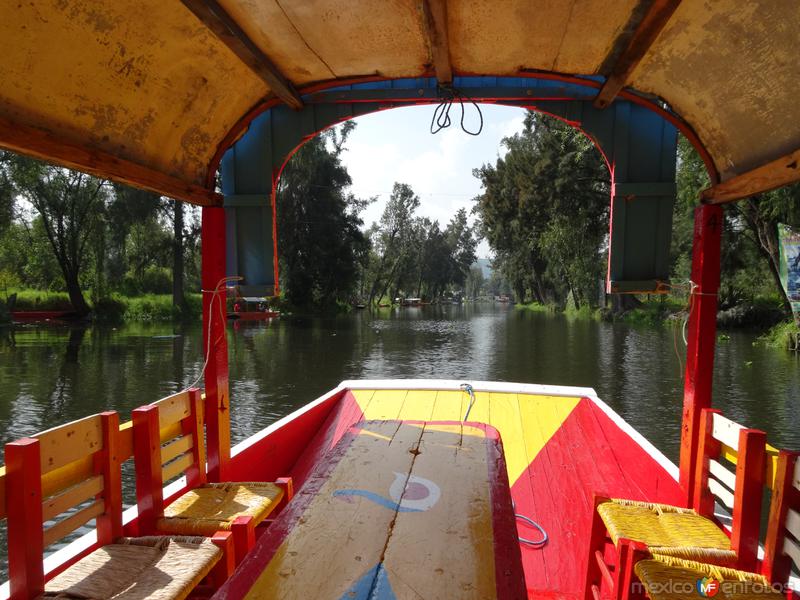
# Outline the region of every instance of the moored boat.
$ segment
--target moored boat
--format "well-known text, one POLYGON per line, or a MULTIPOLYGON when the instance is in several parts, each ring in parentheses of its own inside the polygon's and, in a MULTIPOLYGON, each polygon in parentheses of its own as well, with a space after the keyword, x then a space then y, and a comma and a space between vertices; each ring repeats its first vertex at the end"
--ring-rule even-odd
POLYGON ((227 317, 230 320, 244 320, 263 321, 280 317, 280 311, 270 309, 268 305, 268 298, 264 297, 241 297, 234 300, 233 305, 233 310, 228 312, 227 317))
POLYGON ((61 310, 59 311, 12 311, 11 315, 13 322, 26 323, 35 322, 58 321, 64 321, 75 317, 75 313, 70 310, 61 310))

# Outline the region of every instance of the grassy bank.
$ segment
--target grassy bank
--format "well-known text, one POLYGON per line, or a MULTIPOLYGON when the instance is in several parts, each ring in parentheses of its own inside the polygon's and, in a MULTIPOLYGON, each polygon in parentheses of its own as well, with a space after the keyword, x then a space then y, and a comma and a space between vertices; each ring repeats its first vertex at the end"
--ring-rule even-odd
MULTIPOLYGON (((137 296, 128 296, 114 294, 90 304, 92 308, 92 318, 101 321, 163 321, 199 319, 202 314, 202 295, 186 294, 186 306, 182 309, 173 306, 171 294, 148 294, 137 296)), ((7 290, 7 296, 16 293, 17 297, 14 310, 19 311, 68 311, 72 309, 67 293, 27 289, 7 290)), ((0 301, 3 307, 0 311, 0 318, 5 311, 5 302, 0 301)))
POLYGON ((776 325, 759 338, 759 342, 767 346, 795 351, 796 352, 800 350, 800 330, 794 322, 784 322, 776 325))
POLYGON ((172 302, 172 296, 168 294, 160 295, 152 294, 133 297, 115 296, 108 300, 98 302, 95 308, 96 317, 100 319, 107 318, 119 318, 123 320, 140 321, 162 321, 199 319, 202 315, 202 294, 185 294, 185 308, 175 307, 172 302))
POLYGON ((685 312, 686 308, 686 301, 676 299, 665 296, 660 298, 647 300, 643 301, 640 306, 628 310, 618 315, 612 315, 610 319, 621 321, 633 325, 645 325, 647 326, 658 325, 685 312))
POLYGON ((559 312, 557 308, 553 305, 542 304, 535 302, 528 303, 517 303, 513 305, 515 309, 533 312, 550 313, 554 313, 559 312))

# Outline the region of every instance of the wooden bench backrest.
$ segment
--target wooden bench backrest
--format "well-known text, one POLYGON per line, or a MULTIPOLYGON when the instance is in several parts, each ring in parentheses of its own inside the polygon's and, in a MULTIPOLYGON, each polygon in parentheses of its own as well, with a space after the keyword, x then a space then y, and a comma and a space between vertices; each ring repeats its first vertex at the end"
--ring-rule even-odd
POLYGON ((96 520, 99 545, 107 544, 122 535, 121 471, 118 452, 119 418, 117 412, 104 412, 7 444, 5 450, 7 480, 6 493, 8 521, 9 575, 12 599, 34 597, 42 593, 44 583, 43 550, 92 520, 96 520), (45 528, 44 523, 56 521, 45 528))
POLYGON ((139 515, 140 533, 145 534, 154 532, 156 520, 163 515, 164 507, 163 486, 167 482, 185 473, 188 489, 206 483, 205 460, 205 447, 203 423, 203 406, 200 390, 192 389, 165 398, 155 403, 135 409, 132 413, 133 421, 133 437, 137 502, 139 515))
POLYGON ((714 512, 716 500, 732 512, 731 537, 731 547, 737 553, 739 569, 755 570, 757 566, 757 556, 760 532, 762 498, 766 477, 766 435, 763 431, 746 428, 726 418, 717 409, 705 409, 701 412, 697 476, 693 506, 700 514, 715 520, 714 512), (736 465, 734 472, 724 465, 723 461, 736 465))
POLYGON ((800 457, 798 452, 781 451, 778 457, 768 523, 767 535, 764 548, 763 574, 773 583, 784 584, 788 581, 793 565, 796 571, 800 573, 800 457))

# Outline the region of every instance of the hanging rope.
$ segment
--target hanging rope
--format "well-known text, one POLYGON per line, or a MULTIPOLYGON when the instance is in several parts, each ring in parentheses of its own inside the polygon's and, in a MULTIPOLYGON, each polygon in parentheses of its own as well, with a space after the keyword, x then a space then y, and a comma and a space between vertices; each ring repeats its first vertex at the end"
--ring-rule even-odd
POLYGON ((469 135, 474 136, 478 136, 482 131, 484 123, 482 113, 477 103, 471 98, 463 94, 455 88, 448 86, 439 85, 437 91, 441 101, 436 107, 431 120, 430 129, 430 134, 435 134, 451 125, 450 111, 454 102, 458 102, 461 109, 460 126, 463 131, 469 135), (465 101, 473 105, 477 112, 480 124, 476 131, 472 131, 467 128, 465 124, 465 101))
POLYGON ((475 401, 475 396, 473 387, 468 383, 464 383, 460 385, 460 389, 465 392, 469 394, 470 398, 470 402, 469 404, 463 420, 467 421, 469 415, 475 401))
MULTIPOLYGON (((240 276, 232 276, 220 279, 214 290, 200 290, 204 293, 211 293, 212 297, 209 304, 209 320, 207 332, 205 359, 197 378, 179 393, 183 392, 195 387, 200 382, 203 377, 211 355, 211 349, 212 343, 211 339, 212 323, 215 315, 214 308, 214 304, 219 298, 220 291, 228 292, 223 285, 230 281, 240 281, 244 278, 240 276)), ((220 301, 220 317, 224 323, 226 318, 224 301, 220 301)), ((215 342, 219 341, 219 337, 215 342)))

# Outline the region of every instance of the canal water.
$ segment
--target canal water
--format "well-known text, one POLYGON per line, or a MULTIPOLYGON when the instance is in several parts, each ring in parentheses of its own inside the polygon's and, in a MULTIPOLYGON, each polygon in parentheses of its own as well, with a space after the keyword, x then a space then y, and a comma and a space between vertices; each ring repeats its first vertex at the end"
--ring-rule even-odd
MULTIPOLYGON (((361 378, 428 378, 524 382, 594 387, 598 395, 670 458, 677 461, 685 352, 679 329, 673 326, 638 327, 522 310, 499 304, 470 304, 458 306, 382 309, 378 314, 363 310, 332 317, 287 317, 268 323, 241 323, 229 327, 233 443, 238 442, 336 386, 341 380, 361 378)), ((202 337, 200 327, 136 323, 113 328, 26 327, 0 330, 0 441, 4 443, 105 409, 117 409, 126 421, 132 409, 179 390, 194 381, 202 366, 202 337)), ((713 402, 735 421, 767 430, 771 444, 800 450, 800 371, 796 355, 755 344, 756 334, 736 331, 717 346, 713 402)), ((5 572, 4 556, 0 563, 0 576, 5 572)), ((0 531, 0 547, 6 547, 0 531)))

